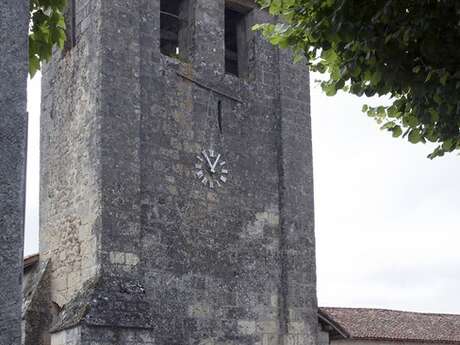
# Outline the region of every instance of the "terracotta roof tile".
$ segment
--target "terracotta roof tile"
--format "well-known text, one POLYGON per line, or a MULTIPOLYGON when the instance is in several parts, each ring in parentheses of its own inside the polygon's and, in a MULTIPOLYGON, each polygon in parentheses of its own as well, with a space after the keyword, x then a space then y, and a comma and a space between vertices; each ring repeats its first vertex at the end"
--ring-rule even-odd
POLYGON ((446 314, 435 314, 408 312, 379 309, 349 308, 320 308, 320 311, 325 314, 349 334, 351 338, 360 339, 391 340, 428 342, 443 343, 460 343, 460 315, 446 314))

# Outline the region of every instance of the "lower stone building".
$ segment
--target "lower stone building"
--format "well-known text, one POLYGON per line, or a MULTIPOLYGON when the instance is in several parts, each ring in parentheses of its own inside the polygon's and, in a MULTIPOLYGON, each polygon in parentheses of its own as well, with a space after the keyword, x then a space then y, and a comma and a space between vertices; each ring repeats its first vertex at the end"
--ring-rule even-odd
POLYGON ((379 309, 355 308, 319 308, 318 316, 321 328, 319 340, 319 344, 324 345, 328 344, 335 345, 412 345, 460 344, 460 315, 407 312, 403 311, 379 309))
MULTIPOLYGON (((356 308, 328 308, 318 308, 318 320, 319 324, 318 345, 435 345, 439 344, 450 345, 460 345, 460 315, 420 313, 380 309, 356 308)), ((28 331, 24 333, 25 344, 45 345, 49 343, 49 339, 42 335, 47 333, 41 331, 52 324, 52 314, 56 315, 60 312, 58 306, 50 310, 42 292, 47 283, 47 263, 40 263, 38 254, 24 259, 24 282, 23 329, 28 331)))

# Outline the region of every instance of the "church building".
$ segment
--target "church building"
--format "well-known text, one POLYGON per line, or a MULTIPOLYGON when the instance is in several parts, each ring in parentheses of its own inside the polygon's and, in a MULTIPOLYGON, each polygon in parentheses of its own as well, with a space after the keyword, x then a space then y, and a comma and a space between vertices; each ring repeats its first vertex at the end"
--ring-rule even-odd
POLYGON ((70 0, 67 15, 68 39, 64 52, 57 52, 44 68, 42 82, 40 226, 40 261, 26 267, 23 332, 25 345, 312 345, 318 342, 309 75, 305 64, 293 64, 290 52, 274 47, 252 29, 253 24, 275 20, 251 0, 70 0))

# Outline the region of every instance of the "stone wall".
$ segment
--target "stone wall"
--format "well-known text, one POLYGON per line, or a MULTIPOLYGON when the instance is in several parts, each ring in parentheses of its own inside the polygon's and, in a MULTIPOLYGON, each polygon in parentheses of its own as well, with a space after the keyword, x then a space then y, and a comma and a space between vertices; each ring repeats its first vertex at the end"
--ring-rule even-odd
POLYGON ((318 345, 329 345, 330 343, 330 337, 328 332, 323 330, 320 330, 318 334, 318 345))
MULTIPOLYGON (((147 291, 156 310, 169 319, 172 326, 162 337, 177 337, 179 343, 189 341, 216 344, 231 340, 240 344, 277 344, 284 335, 286 344, 305 344, 315 342, 316 306, 311 159, 310 143, 308 73, 303 65, 292 66, 288 53, 280 53, 257 34, 249 36, 250 57, 249 78, 243 79, 224 74, 223 45, 224 1, 198 1, 195 14, 192 66, 161 56, 156 45, 141 44, 145 58, 141 60, 142 89, 141 112, 141 173, 142 261, 146 285, 155 287, 147 291), (228 184, 219 190, 205 189, 194 175, 193 165, 201 151, 211 146, 222 153, 231 172, 228 184), (223 132, 219 132, 217 120, 217 103, 220 99, 223 110, 223 132), (222 94, 212 94, 200 84, 220 90, 222 94)), ((271 19, 264 11, 254 10, 250 16, 250 24, 271 19)), ((145 29, 158 26, 158 10, 153 8, 145 25, 145 29)), ((157 32, 153 31, 146 43, 157 39, 157 32)), ((112 246, 120 242, 110 242, 112 246)))
POLYGON ((100 2, 95 0, 77 0, 76 5, 77 17, 76 36, 79 42, 76 46, 63 52, 56 50, 51 63, 44 67, 42 83, 41 142, 40 235, 40 252, 41 260, 50 259, 51 291, 51 300, 61 307, 68 302, 73 295, 82 288, 84 282, 96 276, 98 269, 97 235, 101 232, 100 157, 101 153, 100 136, 99 100, 101 87, 100 82, 100 2))
POLYGON ((29 5, 27 0, 1 0, 0 5, 0 154, 1 159, 0 170, 0 267, 2 274, 0 281, 0 344, 11 345, 21 344, 21 313, 22 295, 21 285, 23 250, 23 237, 25 194, 25 180, 27 117, 26 111, 28 60, 28 39, 29 5))
POLYGON ((249 29, 252 23, 271 20, 266 12, 255 9, 248 14, 249 74, 243 79, 224 73, 224 0, 192 0, 190 56, 186 61, 163 56, 159 50, 160 0, 140 0, 92 1, 92 11, 78 11, 87 1, 77 0, 77 21, 83 23, 82 13, 89 16, 89 29, 80 33, 76 47, 62 58, 55 59, 45 72, 43 117, 43 173, 45 185, 42 190, 42 249, 51 258, 53 299, 69 305, 52 340, 52 345, 60 345, 66 337, 77 337, 70 344, 86 344, 85 339, 104 344, 126 343, 141 344, 213 344, 290 345, 316 344, 317 320, 311 144, 308 71, 304 65, 293 65, 289 53, 279 51, 249 29), (230 173, 225 186, 211 189, 196 178, 197 158, 205 148, 221 153, 230 173), (85 327, 66 335, 79 321, 67 316, 71 310, 83 311, 85 303, 92 304, 80 321, 85 327), (101 277, 90 292, 76 295, 86 279, 101 277), (89 276, 82 275, 86 267, 96 267, 89 276), (144 329, 143 334, 134 334, 133 328, 144 329), (80 279, 70 279, 74 271, 80 279))
POLYGON ((114 344, 133 345, 153 345, 157 344, 154 337, 149 330, 135 329, 130 330, 128 329, 120 329, 94 328, 82 326, 64 330, 55 334, 50 345, 110 345, 114 344))

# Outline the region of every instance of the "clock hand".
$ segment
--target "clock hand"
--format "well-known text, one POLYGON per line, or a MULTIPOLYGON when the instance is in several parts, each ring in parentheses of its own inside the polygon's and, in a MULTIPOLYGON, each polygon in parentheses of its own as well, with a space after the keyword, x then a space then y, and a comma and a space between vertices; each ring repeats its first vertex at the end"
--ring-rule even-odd
POLYGON ((206 151, 203 151, 202 153, 206 159, 206 160, 208 164, 211 169, 212 172, 213 169, 213 165, 212 165, 210 160, 207 154, 206 155, 206 151))
POLYGON ((211 168, 211 172, 215 173, 213 172, 215 172, 215 167, 216 169, 217 164, 219 161, 221 157, 220 153, 218 156, 219 157, 217 157, 215 162, 211 168))

